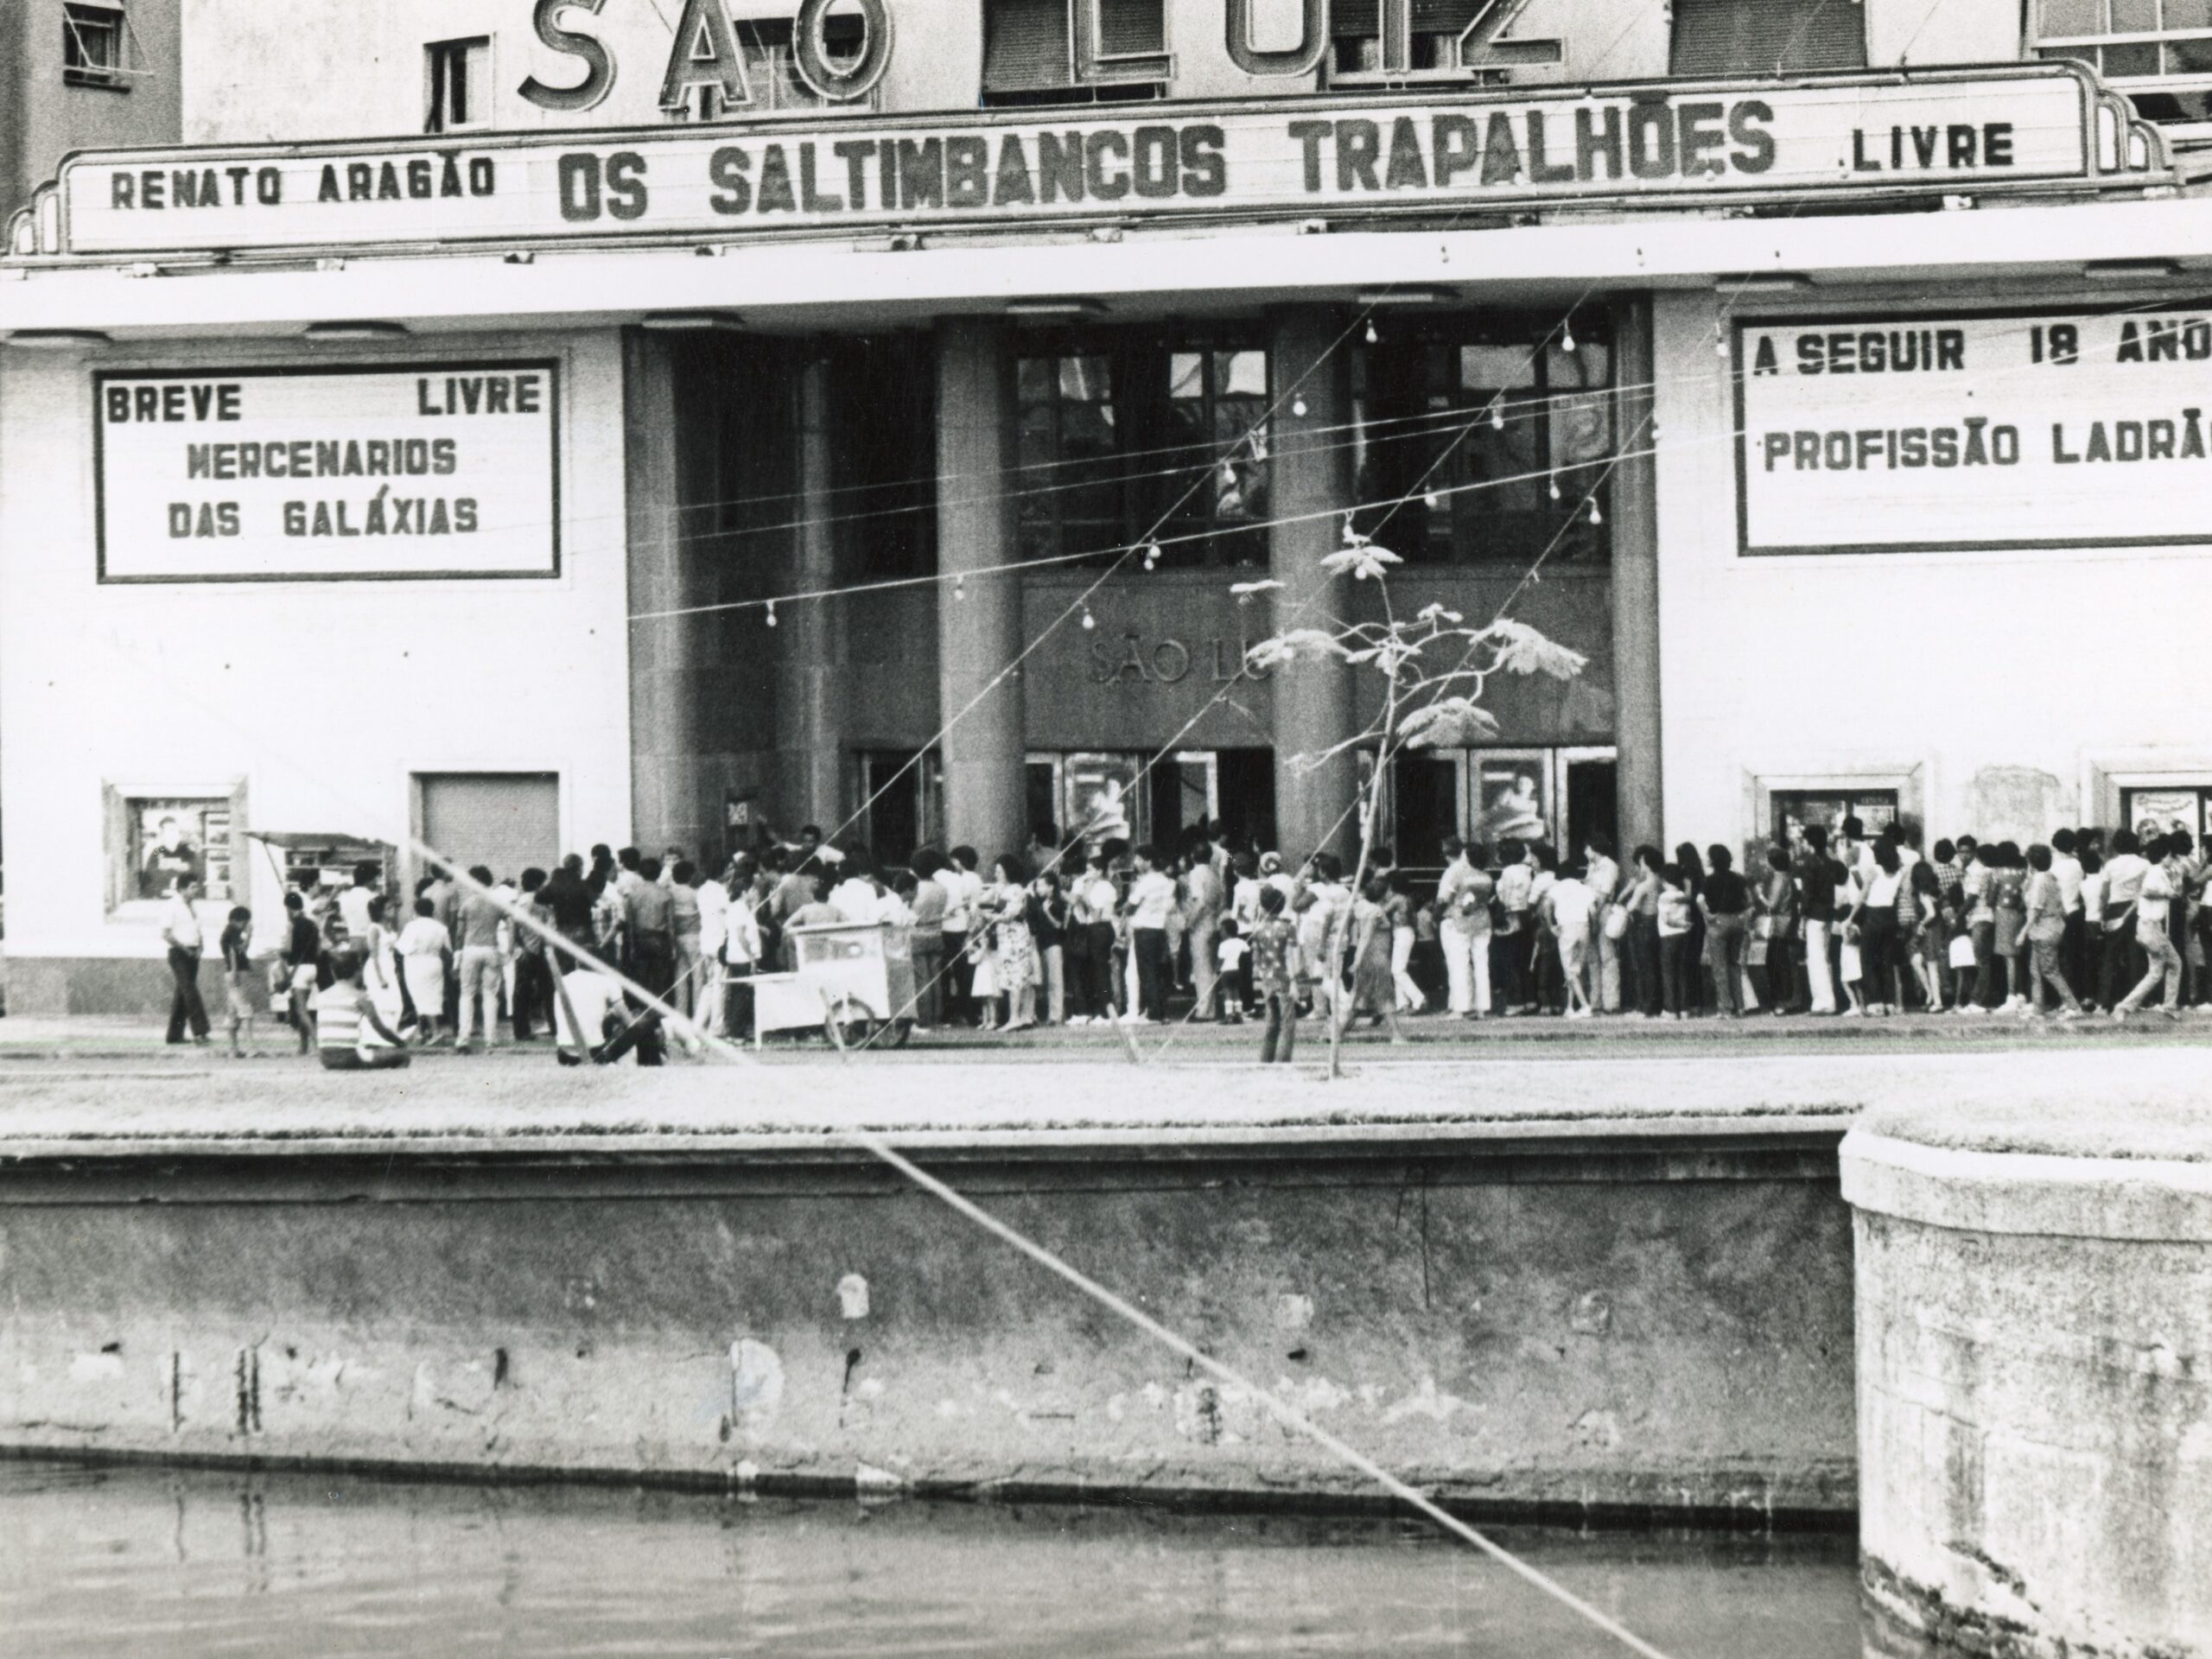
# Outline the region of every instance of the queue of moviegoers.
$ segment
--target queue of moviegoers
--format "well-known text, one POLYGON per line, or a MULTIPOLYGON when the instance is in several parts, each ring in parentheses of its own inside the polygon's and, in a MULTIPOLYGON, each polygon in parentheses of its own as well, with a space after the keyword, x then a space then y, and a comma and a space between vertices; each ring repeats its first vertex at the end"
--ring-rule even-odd
MULTIPOLYGON (((1262 1059, 1288 1060, 1301 1019, 1327 1029, 1383 1028, 1398 1041, 1408 1017, 1700 1018, 2015 1014, 2029 1019, 2212 1008, 2212 841, 2181 828, 2065 829, 2028 848, 1961 835, 1926 844, 1916 828, 1892 822, 1871 836, 1848 817, 1834 828, 1797 824, 1743 870, 1727 846, 1617 849, 1596 835, 1564 863, 1546 842, 1447 842, 1441 875, 1414 880, 1382 849, 1354 871, 1325 851, 1293 863, 1274 849, 1233 846, 1203 825, 1175 849, 1070 837, 1042 824, 1021 850, 924 849, 894 869, 806 829, 789 844, 767 833, 718 873, 700 868, 679 848, 571 855, 553 870, 431 872, 408 898, 385 889, 381 863, 362 863, 349 887, 289 891, 275 934, 237 907, 219 942, 232 1053, 247 1053, 263 990, 300 1046, 340 1069, 405 1065, 410 1048, 448 1044, 463 1052, 557 1037, 563 1060, 661 1062, 671 1032, 683 1050, 750 1033, 755 976, 790 970, 807 929, 878 927, 899 935, 914 975, 901 1023, 1007 1033, 1052 1025, 1264 1022, 1262 1059), (672 1025, 605 967, 683 1016, 672 1025)), ((211 1039, 197 982, 203 948, 187 874, 170 895, 163 931, 176 983, 168 1041, 211 1039)))

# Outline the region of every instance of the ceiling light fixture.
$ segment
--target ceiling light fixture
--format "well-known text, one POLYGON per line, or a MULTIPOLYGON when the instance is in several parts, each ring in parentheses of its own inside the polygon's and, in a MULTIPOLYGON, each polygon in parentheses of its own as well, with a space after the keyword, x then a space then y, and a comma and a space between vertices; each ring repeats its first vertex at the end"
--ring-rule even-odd
POLYGON ((375 320, 343 320, 310 323, 304 331, 304 337, 310 341, 356 341, 385 340, 407 337, 410 332, 406 325, 396 321, 375 320))
POLYGON ((24 349, 51 350, 91 349, 111 344, 111 337, 105 333, 91 330, 57 328, 16 330, 5 336, 9 346, 24 349))

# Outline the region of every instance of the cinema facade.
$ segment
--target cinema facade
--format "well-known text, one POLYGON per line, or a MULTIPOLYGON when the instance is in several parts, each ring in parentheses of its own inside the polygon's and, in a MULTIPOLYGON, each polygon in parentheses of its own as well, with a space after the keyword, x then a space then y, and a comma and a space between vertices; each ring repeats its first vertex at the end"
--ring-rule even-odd
MULTIPOLYGON (((2212 593, 2212 231, 2160 133, 2075 62, 1554 86, 1246 79, 1246 94, 925 114, 893 72, 855 92, 868 54, 849 34, 792 108, 643 126, 543 125, 652 117, 620 99, 425 136, 226 143, 221 111, 188 118, 183 148, 76 156, 11 228, 0 315, 0 801, 8 835, 8 1006, 21 1012, 143 1007, 161 995, 158 897, 178 855, 207 874, 213 903, 274 910, 281 874, 413 836, 507 872, 601 840, 704 853, 813 821, 899 858, 921 841, 1018 849, 1040 820, 1167 839, 1203 818, 1294 853, 1346 839, 1356 764, 1299 765, 1361 728, 1375 696, 1355 668, 1254 671, 1245 649, 1276 628, 1371 614, 1376 595, 1321 569, 1350 529, 1401 554, 1391 605, 1516 614, 1588 658, 1578 678, 1494 683, 1495 741, 1393 762, 1389 833, 1417 864, 1450 832, 1750 842, 1790 818, 1855 811, 2014 836, 2153 810, 2204 823, 2212 750, 2192 671, 2212 593)), ((532 67, 540 90, 599 73, 573 46, 532 67)))

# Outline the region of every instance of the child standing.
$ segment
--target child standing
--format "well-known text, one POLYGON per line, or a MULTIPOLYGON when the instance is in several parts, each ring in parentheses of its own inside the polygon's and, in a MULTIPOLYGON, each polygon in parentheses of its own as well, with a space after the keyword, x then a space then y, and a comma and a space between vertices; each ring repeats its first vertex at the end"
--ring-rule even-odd
POLYGON ((252 1058, 264 1057, 254 1035, 253 1024, 257 1014, 251 985, 255 976, 251 963, 251 912, 245 906, 236 906, 229 912, 228 923, 219 939, 227 997, 230 1053, 232 1058, 246 1057, 239 1044, 242 1025, 252 1058))
POLYGON ((1234 917, 1222 918, 1216 950, 1218 973, 1217 981, 1217 1017, 1224 1023, 1241 1023, 1246 1016, 1251 1002, 1251 986, 1248 961, 1250 948, 1240 934, 1239 925, 1234 917))
POLYGON ((1252 971, 1255 992, 1262 1002, 1265 1022, 1261 1063, 1290 1063, 1294 1047, 1297 1010, 1295 982, 1300 964, 1296 930, 1285 916, 1286 901, 1280 889, 1268 886, 1259 894, 1261 917, 1251 938, 1252 971))
POLYGON ((416 1011, 421 1042, 427 1044, 438 1039, 448 963, 452 953, 450 938, 445 925, 435 918, 436 902, 427 895, 416 899, 416 917, 401 931, 397 944, 408 994, 416 1011))

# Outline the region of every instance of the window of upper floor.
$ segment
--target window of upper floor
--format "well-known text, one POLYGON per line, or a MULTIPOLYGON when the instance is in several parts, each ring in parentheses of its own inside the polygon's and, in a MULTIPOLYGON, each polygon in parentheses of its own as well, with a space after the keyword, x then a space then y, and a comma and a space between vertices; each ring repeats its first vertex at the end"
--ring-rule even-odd
POLYGON ((62 79, 67 85, 128 92, 131 75, 139 72, 133 35, 126 11, 121 4, 69 3, 62 5, 62 79))
POLYGON ((488 125, 490 112, 490 40, 478 36, 429 42, 424 46, 425 110, 424 132, 435 134, 470 130, 488 125))
POLYGON ((2141 114, 2152 120, 2198 122, 2212 120, 2212 0, 2029 0, 2029 51, 2037 58, 2076 60, 2097 71, 2117 88, 2128 93, 2141 114))
POLYGON ((1681 77, 1770 76, 1821 70, 1858 69, 1866 67, 1866 6, 1860 0, 1673 0, 1669 73, 1681 77))
POLYGON ((1173 66, 1166 47, 1164 0, 983 0, 984 54, 981 103, 992 108, 1137 101, 1165 97, 1173 66))

